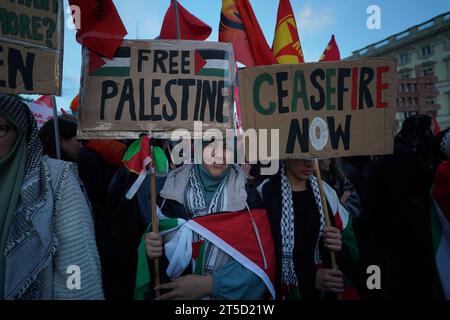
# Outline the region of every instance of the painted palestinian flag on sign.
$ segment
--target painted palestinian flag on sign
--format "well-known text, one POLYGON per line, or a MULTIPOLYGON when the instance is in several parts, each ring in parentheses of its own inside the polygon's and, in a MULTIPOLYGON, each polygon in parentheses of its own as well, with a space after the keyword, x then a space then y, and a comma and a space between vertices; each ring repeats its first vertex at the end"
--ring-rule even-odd
POLYGON ((104 57, 100 58, 106 63, 102 66, 91 73, 91 76, 114 77, 130 77, 130 65, 131 47, 119 47, 115 54, 114 58, 110 60, 104 57))
POLYGON ((203 76, 224 78, 229 76, 229 59, 228 52, 222 50, 206 49, 199 49, 195 51, 195 74, 203 76))

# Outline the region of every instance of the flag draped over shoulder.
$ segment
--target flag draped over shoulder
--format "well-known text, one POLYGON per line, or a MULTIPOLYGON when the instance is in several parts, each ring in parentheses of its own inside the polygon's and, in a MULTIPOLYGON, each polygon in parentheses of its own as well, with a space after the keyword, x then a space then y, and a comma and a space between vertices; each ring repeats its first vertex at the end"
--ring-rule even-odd
POLYGON ((297 26, 290 2, 289 0, 280 0, 278 10, 276 27, 272 50, 278 63, 283 64, 296 64, 304 62, 303 52, 298 34, 297 26))
MULTIPOLYGON (((177 7, 178 11, 180 34, 180 39, 187 40, 206 40, 212 32, 212 28, 186 10, 182 5, 177 2, 177 7)), ((175 4, 173 0, 172 0, 170 5, 165 15, 160 33, 160 39, 178 39, 177 35, 176 24, 175 4)))
POLYGON ((236 60, 250 67, 261 65, 265 65, 278 64, 271 51, 248 0, 223 0, 222 5, 221 20, 219 30, 219 42, 231 42, 234 48, 236 60))
POLYGON ((333 34, 328 44, 321 57, 319 61, 337 61, 341 59, 340 57, 340 53, 339 48, 335 40, 335 36, 333 34))
POLYGON ((92 1, 94 0, 69 0, 70 6, 78 6, 80 10, 73 11, 73 15, 79 13, 81 17, 74 17, 74 21, 79 21, 81 28, 77 31, 76 38, 81 45, 90 49, 91 51, 89 69, 91 72, 104 64, 102 56, 112 60, 117 49, 121 44, 123 39, 128 33, 122 21, 112 0, 92 1))
POLYGON ((145 178, 146 174, 146 166, 152 162, 150 150, 150 140, 148 136, 142 135, 139 139, 132 143, 124 155, 122 162, 129 171, 139 175, 137 179, 130 189, 126 195, 126 199, 130 199, 135 195, 145 178))
MULTIPOLYGON (((275 265, 274 245, 272 240, 268 218, 265 210, 257 209, 250 212, 246 210, 240 212, 212 214, 187 221, 177 218, 167 218, 158 210, 160 230, 163 237, 170 232, 176 232, 165 245, 165 253, 170 263, 166 271, 167 275, 171 277, 178 277, 191 262, 193 267, 202 265, 203 257, 203 250, 202 243, 194 243, 192 233, 195 232, 225 252, 243 266, 258 276, 266 285, 273 298, 274 297, 275 265)), ((150 280, 150 268, 146 255, 144 237, 139 247, 135 299, 144 299, 148 293, 150 280)))

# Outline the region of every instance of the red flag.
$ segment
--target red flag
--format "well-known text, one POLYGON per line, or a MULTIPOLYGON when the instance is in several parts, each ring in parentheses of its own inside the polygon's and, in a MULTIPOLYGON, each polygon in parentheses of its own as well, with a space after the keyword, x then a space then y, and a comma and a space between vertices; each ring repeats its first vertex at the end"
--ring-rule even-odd
POLYGON ((49 108, 52 108, 53 106, 53 96, 49 95, 44 95, 33 101, 33 103, 43 105, 49 108))
POLYGON ((72 112, 72 114, 76 115, 78 113, 79 101, 79 95, 78 95, 76 96, 75 96, 71 102, 70 107, 70 108, 72 112))
POLYGON ((98 56, 106 56, 109 60, 113 58, 116 51, 121 44, 123 39, 127 33, 126 29, 123 23, 112 0, 92 1, 94 0, 69 0, 69 4, 80 7, 80 28, 77 32, 76 39, 81 45, 90 49, 92 62, 90 64, 90 72, 104 64, 104 61, 98 56))
POLYGON ((221 18, 219 28, 219 42, 228 42, 232 43, 236 60, 249 67, 255 66, 255 63, 246 31, 236 5, 236 0, 223 0, 222 5, 221 18))
POLYGON ((436 113, 435 113, 432 118, 432 119, 434 126, 434 134, 436 135, 441 132, 441 129, 437 120, 437 116, 436 113))
POLYGON ((219 42, 229 42, 233 44, 236 60, 244 64, 249 67, 259 65, 278 64, 270 49, 263 34, 248 0, 223 0, 222 5, 221 20, 219 28, 219 42))
MULTIPOLYGON (((179 21, 180 35, 180 39, 189 40, 205 40, 208 38, 212 31, 211 27, 206 24, 202 21, 193 15, 177 2, 179 21)), ((165 15, 160 34, 160 39, 177 39, 176 22, 175 8, 174 1, 172 0, 170 5, 165 15)))
POLYGON ((246 31, 251 51, 254 61, 255 65, 266 65, 277 64, 277 61, 274 56, 265 38, 250 4, 248 0, 236 0, 236 5, 246 31))
POLYGON ((300 41, 298 34, 297 26, 291 5, 289 0, 280 0, 278 9, 277 20, 277 24, 275 29, 275 33, 272 50, 277 60, 280 64, 294 64, 303 63, 304 59, 300 41))
POLYGON ((340 52, 337 43, 336 43, 334 35, 332 35, 331 39, 323 53, 319 61, 336 61, 340 60, 340 52))
POLYGON ((39 129, 48 121, 53 118, 53 97, 50 95, 43 95, 29 104, 29 107, 35 118, 39 129))
POLYGON ((274 283, 275 285, 275 268, 276 266, 274 245, 266 210, 262 209, 255 209, 250 212, 246 210, 238 212, 221 213, 213 214, 195 218, 188 221, 186 226, 212 243, 231 256, 243 266, 254 273, 263 280, 272 296, 275 297, 274 283))

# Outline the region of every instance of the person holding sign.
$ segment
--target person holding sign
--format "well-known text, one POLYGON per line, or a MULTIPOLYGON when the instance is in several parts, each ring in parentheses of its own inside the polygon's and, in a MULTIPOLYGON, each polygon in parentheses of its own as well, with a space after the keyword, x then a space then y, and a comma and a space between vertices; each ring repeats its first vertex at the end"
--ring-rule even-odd
POLYGON ((73 166, 69 163, 44 157, 39 139, 36 121, 27 105, 16 97, 0 94, 0 284, 0 299, 43 300, 59 299, 70 300, 77 299, 84 300, 104 298, 103 294, 100 262, 96 246, 94 230, 90 211, 73 171, 73 166))
MULTIPOLYGON (((274 296, 273 283, 275 264, 273 246, 268 219, 264 210, 255 210, 262 205, 255 189, 253 193, 246 190, 244 173, 240 167, 228 164, 233 162, 231 148, 216 141, 205 146, 203 150, 203 164, 184 165, 170 173, 160 194, 159 205, 161 209, 159 222, 161 234, 152 232, 145 235, 140 247, 150 259, 159 258, 167 267, 161 275, 167 274, 173 281, 161 279, 161 284, 153 289, 162 291, 159 299, 221 299, 232 300, 264 298, 269 291, 274 296)), ((146 263, 143 268, 138 268, 135 298, 144 298, 139 291, 148 290, 149 284, 142 280, 142 273, 149 269, 146 263)), ((147 259, 140 256, 139 265, 147 259)))
POLYGON ((344 292, 344 273, 355 262, 359 259, 359 254, 352 228, 351 217, 339 201, 335 191, 327 184, 323 182, 332 227, 326 227, 318 180, 313 174, 314 170, 313 160, 287 160, 277 175, 267 180, 258 188, 262 194, 266 208, 269 213, 269 218, 274 239, 277 262, 276 290, 278 298, 288 300, 296 299, 311 300, 331 299, 344 292), (329 251, 335 252, 339 266, 342 271, 330 268, 330 256, 329 251))

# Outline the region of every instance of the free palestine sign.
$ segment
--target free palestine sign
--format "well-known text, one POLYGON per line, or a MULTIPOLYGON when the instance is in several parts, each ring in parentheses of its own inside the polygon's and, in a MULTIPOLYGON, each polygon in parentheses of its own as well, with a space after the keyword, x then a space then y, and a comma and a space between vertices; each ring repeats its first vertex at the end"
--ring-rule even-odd
POLYGON ((169 134, 176 129, 184 129, 190 132, 194 132, 194 121, 202 121, 204 129, 215 128, 223 131, 233 127, 233 86, 235 79, 235 62, 231 44, 201 41, 125 40, 117 51, 114 59, 106 60, 104 65, 93 72, 89 72, 89 51, 85 49, 83 55, 83 75, 80 98, 80 125, 83 134, 100 137, 105 136, 109 137, 134 136, 141 132, 164 132, 169 134))

